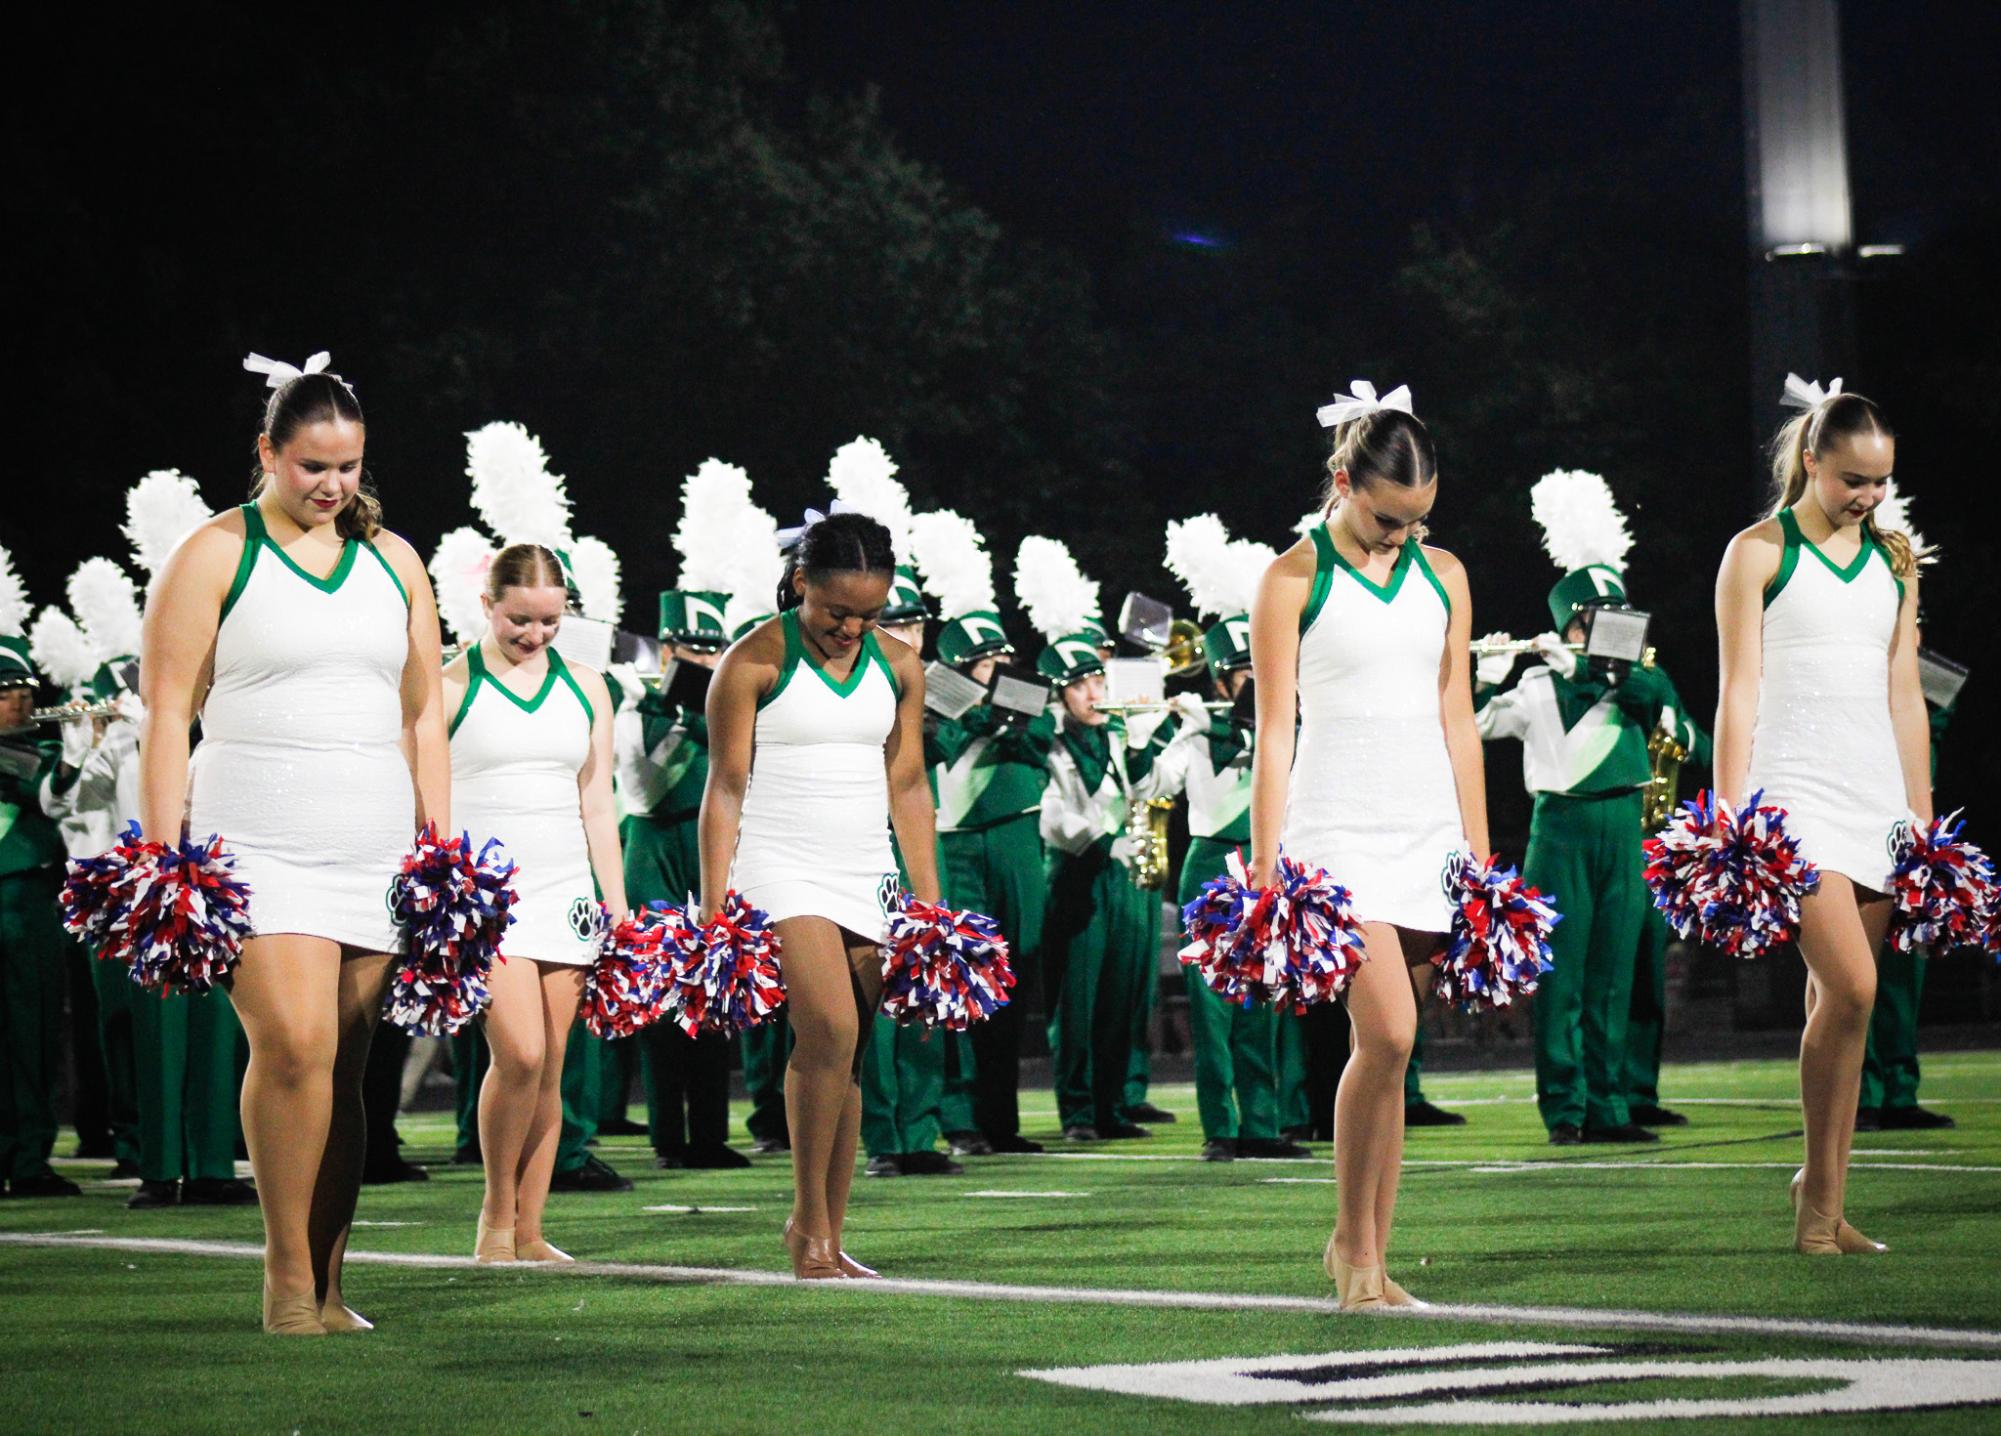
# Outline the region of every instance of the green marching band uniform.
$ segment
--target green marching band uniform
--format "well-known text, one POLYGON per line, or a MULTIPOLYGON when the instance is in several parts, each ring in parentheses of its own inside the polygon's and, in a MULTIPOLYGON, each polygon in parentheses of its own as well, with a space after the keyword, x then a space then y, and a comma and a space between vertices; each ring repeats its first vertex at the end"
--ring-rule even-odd
MULTIPOLYGON (((613 727, 617 777, 624 817, 621 833, 628 900, 635 909, 649 902, 682 904, 698 893, 700 881, 698 822, 709 767, 705 715, 673 705, 662 692, 647 690, 620 708, 613 727)), ((651 1145, 663 1165, 738 1166, 744 1159, 728 1151, 730 1039, 718 1033, 692 1039, 671 1022, 658 1022, 638 1035, 651 1145)), ((663 645, 704 654, 718 654, 728 641, 723 618, 726 595, 707 591, 667 591, 659 596, 659 636, 663 645)))
MULTIPOLYGON (((75 1194, 76 1187, 54 1173, 49 1161, 57 1134, 56 1089, 60 1075, 65 965, 72 947, 61 925, 58 902, 66 853, 56 823, 42 811, 38 789, 59 758, 58 744, 14 737, 0 751, 0 1026, 7 1047, 0 1061, 0 1174, 12 1195, 75 1194)), ((0 636, 0 689, 34 688, 40 681, 22 638, 0 636)))
MULTIPOLYGON (((1532 668, 1507 692, 1476 684, 1475 702, 1480 732, 1486 739, 1519 738, 1524 746, 1524 779, 1535 800, 1524 875, 1536 888, 1557 895, 1565 917, 1552 934, 1553 970, 1544 976, 1534 1004, 1538 1105, 1553 1140, 1652 1140, 1634 1121, 1628 1083, 1650 1094, 1658 1067, 1659 1018, 1665 971, 1657 947, 1646 980, 1650 1017, 1644 1061, 1629 1065, 1629 1024, 1636 970, 1645 935, 1658 921, 1643 881, 1642 806, 1651 766, 1646 740, 1663 723, 1700 763, 1708 763, 1709 740, 1686 712, 1666 672, 1638 664, 1615 677, 1591 671, 1580 658, 1572 676, 1546 666, 1532 668)), ((1592 604, 1626 604, 1624 580, 1610 565, 1594 564, 1568 573, 1549 593, 1549 610, 1560 634, 1592 604)))
MULTIPOLYGON (((133 1159, 141 1185, 127 1204, 136 1208, 192 1203, 239 1204, 255 1200, 253 1189, 235 1178, 235 1155, 240 1136, 238 1100, 244 1045, 240 1024, 224 992, 149 995, 135 987, 119 964, 93 961, 115 1103, 123 1069, 130 1072, 136 1116, 136 1149, 133 1159)), ((104 851, 138 811, 138 724, 126 719, 113 721, 78 765, 60 764, 43 785, 47 811, 79 829, 74 853, 104 851)), ((100 667, 88 695, 99 702, 119 698, 123 690, 114 666, 132 661, 124 658, 100 667)))
MULTIPOLYGON (((1128 1114, 1134 1043, 1149 972, 1158 963, 1158 900, 1134 882, 1130 865, 1137 846, 1127 827, 1132 803, 1165 796, 1154 764, 1166 742, 1165 724, 1144 747, 1129 747, 1126 726, 1116 716, 1103 725, 1085 725, 1063 716, 1051 745, 1040 817, 1049 893, 1042 953, 1056 1098, 1065 1134, 1077 1138, 1145 1135, 1128 1114)), ((1059 689, 1104 669, 1102 631, 1080 631, 1056 638, 1038 657, 1037 670, 1059 689)))
MULTIPOLYGON (((938 727, 929 744, 937 809, 943 895, 950 907, 991 915, 1007 940, 1017 981, 1013 1001, 965 1034, 952 1033, 972 1080, 970 1125, 996 1151, 1035 1151, 1040 1146, 1021 1138, 1018 1097, 1020 1053, 1034 962, 1042 946, 1047 893, 1040 822, 1056 719, 1048 711, 1032 718, 1012 716, 988 702, 938 727)), ((964 671, 984 659, 1013 655, 997 612, 977 610, 957 616, 940 631, 937 650, 943 662, 964 671)))
MULTIPOLYGON (((1304 1155, 1304 1150, 1281 1140, 1281 1132, 1310 1126, 1306 1089, 1304 1030, 1298 1016, 1259 1002, 1248 1006, 1226 1002, 1190 969, 1185 971, 1197 1103, 1208 1159, 1221 1160, 1240 1155, 1304 1155)), ((1231 851, 1249 848, 1253 730, 1231 713, 1217 712, 1199 724, 1181 723, 1155 767, 1170 791, 1186 790, 1190 844, 1180 872, 1176 906, 1183 907, 1198 897, 1205 883, 1223 875, 1231 851)), ((1250 666, 1248 614, 1229 615, 1202 634, 1208 672, 1220 687, 1230 674, 1250 666)))

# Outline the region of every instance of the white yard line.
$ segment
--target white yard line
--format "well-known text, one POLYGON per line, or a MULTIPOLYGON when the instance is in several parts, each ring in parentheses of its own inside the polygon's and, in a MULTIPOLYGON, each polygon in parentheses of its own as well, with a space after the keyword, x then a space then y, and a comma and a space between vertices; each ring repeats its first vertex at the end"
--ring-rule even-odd
MULTIPOLYGON (((1489 1159, 1406 1161, 1404 1167, 1450 1168, 1481 1174, 1516 1174, 1526 1172, 1613 1171, 1797 1170, 1799 1161, 1679 1161, 1666 1158, 1596 1161, 1549 1159, 1512 1162, 1489 1159)), ((1850 1163, 1850 1171, 1937 1172, 1989 1174, 2001 1173, 2001 1165, 1869 1161, 1850 1163)), ((1259 1179, 1262 1184, 1333 1184, 1331 1177, 1267 1177, 1259 1179)))
MULTIPOLYGON (((1789 1337, 1898 1348, 1934 1347, 2001 1350, 2001 1331, 1908 1326, 1880 1323, 1555 1307, 1437 1304, 1372 1315, 1377 1320, 1436 1320, 1499 1325, 1789 1337)), ((1097 1305, 1177 1310, 1306 1312, 1331 1316, 1337 1313, 1331 1298, 1161 1290, 1141 1290, 890 1278, 882 1280, 811 1284, 815 1290, 859 1297, 917 1296, 1013 1302, 1097 1305)), ((669 1283, 795 1286, 794 1278, 780 1271, 580 1261, 570 1264, 521 1263, 504 1267, 509 1274, 534 1273, 538 1279, 591 1276, 669 1283)), ((261 1244, 171 1239, 89 1237, 51 1233, 0 1233, 0 1246, 110 1250, 129 1253, 261 1261, 261 1244)), ((449 1270, 486 1273, 470 1256, 348 1251, 347 1262, 449 1270)))

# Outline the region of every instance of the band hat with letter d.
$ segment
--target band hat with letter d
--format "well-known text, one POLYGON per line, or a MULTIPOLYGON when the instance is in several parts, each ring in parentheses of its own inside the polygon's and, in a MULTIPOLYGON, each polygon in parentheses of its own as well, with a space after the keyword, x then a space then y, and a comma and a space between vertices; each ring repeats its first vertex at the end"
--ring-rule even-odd
POLYGON ((932 616, 919 583, 916 571, 908 565, 900 564, 895 568, 888 600, 879 617, 879 622, 893 626, 920 622, 932 616))
POLYGON ((1100 632, 1080 631, 1054 639, 1037 657, 1037 671, 1057 686, 1064 686, 1094 674, 1105 672, 1105 663, 1100 647, 1103 637, 1100 632))
POLYGON ((41 678, 30 658, 28 642, 19 636, 0 636, 0 689, 37 686, 41 678))
POLYGON ((727 645, 729 638, 724 616, 729 596, 718 590, 668 590, 659 594, 659 620, 658 637, 662 640, 693 649, 707 651, 719 650, 727 645))
POLYGON ((1600 605, 1627 605, 1628 599, 1623 573, 1633 537, 1604 477, 1590 472, 1556 470, 1545 475, 1530 489, 1532 516, 1543 531, 1543 547, 1565 576, 1549 591, 1548 605, 1556 630, 1561 633, 1582 609, 1600 605))
POLYGON ((1278 555, 1269 545, 1246 539, 1232 539, 1220 519, 1210 512, 1184 520, 1170 521, 1166 528, 1165 565, 1184 586, 1198 615, 1220 618, 1202 636, 1205 660, 1213 678, 1250 665, 1249 610, 1262 577, 1278 555))
POLYGON ((941 628, 938 638, 938 653, 941 660, 954 667, 962 667, 984 658, 1010 655, 1015 651, 1007 635, 1000 616, 997 612, 987 610, 969 612, 951 620, 941 628))

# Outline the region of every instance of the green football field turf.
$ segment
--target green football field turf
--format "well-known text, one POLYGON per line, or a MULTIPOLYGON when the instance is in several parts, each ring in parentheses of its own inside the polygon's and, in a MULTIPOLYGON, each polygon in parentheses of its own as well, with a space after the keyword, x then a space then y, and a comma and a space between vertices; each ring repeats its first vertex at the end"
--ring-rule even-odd
MULTIPOLYGON (((747 1173, 657 1172, 640 1141, 606 1141, 602 1154, 638 1181, 633 1193, 554 1198, 549 1235, 592 1266, 578 1271, 471 1267, 479 1172, 447 1165, 451 1131, 443 1115, 404 1119, 409 1155, 432 1166, 430 1183, 364 1190, 347 1294, 379 1330, 320 1341, 278 1341, 257 1333, 256 1209, 129 1211, 99 1164, 69 1164, 83 1199, 0 1202, 0 1423, 9 1431, 281 1432, 534 1431, 1313 1431, 1324 1416, 1433 1431, 1440 1402, 1500 1402, 1524 1421, 1589 1414, 1583 1403, 1644 1403, 1653 1420, 1681 1403, 1793 1398, 1789 1413, 1664 1423, 1688 1431, 1814 1422, 1817 1432, 1993 1431, 2000 1419, 2001 1372, 2001 1054, 1967 1053, 1927 1061, 1924 1100, 1958 1117, 1957 1131, 1859 1135, 1847 1212, 1893 1251, 1886 1257, 1812 1260, 1792 1255, 1786 1187, 1799 1151, 1794 1069, 1774 1061, 1673 1067, 1663 1088, 1692 1121, 1655 1147, 1547 1147, 1524 1072, 1428 1076, 1427 1094, 1470 1117, 1467 1126, 1411 1133, 1390 1270, 1418 1296, 1452 1309, 1415 1318, 1337 1315, 1318 1261, 1335 1201, 1324 1146, 1313 1162, 1200 1163, 1191 1089, 1165 1085, 1154 1095, 1183 1118, 1144 1142, 1064 1146, 1046 1093, 1029 1098, 1027 1126, 1054 1155, 973 1159, 961 1178, 857 1179, 847 1245, 897 1282, 793 1285, 777 1237, 790 1195, 787 1158, 760 1158, 747 1173), (1942 1410, 1865 1410, 1920 1398, 1958 1402, 1942 1410)), ((1639 1429, 1595 1419, 1571 1429, 1639 1429)), ((1499 1420, 1485 1403, 1458 1413, 1499 1420)))

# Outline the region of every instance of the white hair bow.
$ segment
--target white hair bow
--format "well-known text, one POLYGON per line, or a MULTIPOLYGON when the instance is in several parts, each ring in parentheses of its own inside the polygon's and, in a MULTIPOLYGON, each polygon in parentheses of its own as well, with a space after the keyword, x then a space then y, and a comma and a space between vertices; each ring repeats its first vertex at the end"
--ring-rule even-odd
MULTIPOLYGON (((244 359, 243 367, 246 371, 265 375, 267 388, 276 389, 296 379, 312 374, 326 372, 330 359, 329 352, 321 351, 310 356, 302 369, 281 360, 272 359, 253 352, 244 359)), ((339 375, 329 373, 329 377, 345 384, 339 375)))
POLYGON ((1318 409, 1317 418, 1321 426, 1330 428, 1381 409, 1396 409, 1408 415, 1413 413, 1411 390, 1407 385, 1401 385, 1379 398, 1373 384, 1366 379, 1351 380, 1348 394, 1338 394, 1333 402, 1318 409))
POLYGON ((856 507, 836 497, 825 512, 809 507, 804 511, 801 525, 778 530, 776 537, 781 551, 792 549, 798 543, 809 528, 833 515, 860 512, 856 507))
POLYGON ((1818 407, 1829 398, 1842 392, 1842 378, 1836 377, 1824 387, 1817 382, 1805 380, 1795 373, 1789 372, 1785 378, 1781 402, 1785 406, 1808 410, 1818 407))

